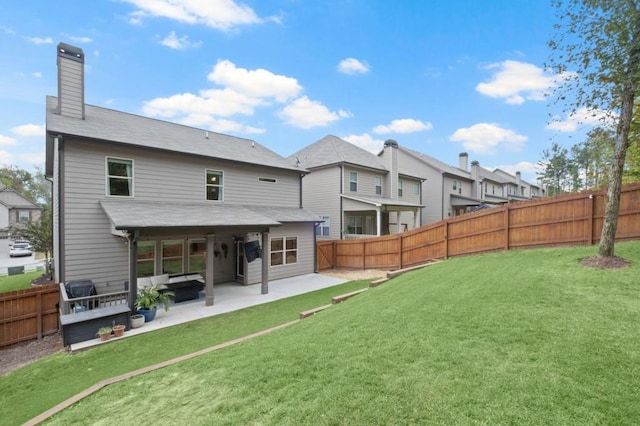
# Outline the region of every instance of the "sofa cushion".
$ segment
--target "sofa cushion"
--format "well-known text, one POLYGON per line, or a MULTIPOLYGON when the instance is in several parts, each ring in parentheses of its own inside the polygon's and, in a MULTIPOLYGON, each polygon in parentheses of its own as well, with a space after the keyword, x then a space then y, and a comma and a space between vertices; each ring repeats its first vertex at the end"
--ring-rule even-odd
POLYGON ((137 279, 137 285, 138 289, 149 287, 150 287, 153 285, 151 279, 151 277, 142 277, 137 279))
POLYGON ((151 276, 151 281, 154 286, 161 286, 169 282, 169 275, 167 274, 163 274, 161 275, 151 276))
POLYGON ((180 276, 170 277, 168 282, 171 283, 177 283, 187 281, 187 276, 183 275, 178 275, 180 276))
POLYGON ((203 283, 204 283, 204 279, 201 274, 195 273, 197 274, 192 274, 185 276, 186 280, 192 280, 199 281, 203 283))

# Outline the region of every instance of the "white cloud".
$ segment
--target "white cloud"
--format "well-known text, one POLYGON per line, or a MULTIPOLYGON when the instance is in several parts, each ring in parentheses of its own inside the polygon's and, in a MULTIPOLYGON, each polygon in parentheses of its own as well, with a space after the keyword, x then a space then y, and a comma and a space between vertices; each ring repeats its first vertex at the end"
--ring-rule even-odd
POLYGON ((379 134, 385 134, 394 133, 403 134, 419 132, 423 131, 427 131, 433 128, 433 125, 429 122, 423 122, 419 120, 411 119, 397 119, 386 125, 382 125, 376 126, 373 130, 374 133, 379 134))
POLYGON ((15 145, 17 141, 13 138, 0 134, 0 146, 11 146, 15 145))
POLYGON ((45 161, 45 156, 43 152, 33 153, 25 153, 16 155, 17 158, 23 162, 31 164, 40 166, 44 165, 45 161))
POLYGON ((570 114, 568 114, 563 118, 555 115, 545 128, 551 130, 562 132, 576 132, 580 126, 595 127, 599 126, 610 127, 615 126, 615 118, 613 113, 609 111, 596 109, 597 110, 590 110, 583 108, 570 114))
POLYGON ((498 148, 510 151, 520 151, 523 147, 527 139, 526 136, 520 135, 511 130, 502 128, 494 123, 479 123, 467 128, 461 128, 455 131, 450 140, 454 142, 461 142, 465 150, 480 154, 492 154, 498 148))
POLYGON ((500 169, 515 176, 516 172, 520 171, 523 179, 528 182, 535 184, 536 177, 540 167, 539 167, 537 163, 533 163, 525 161, 521 161, 514 165, 501 165, 493 167, 486 167, 489 169, 500 169))
POLYGON ((345 58, 338 64, 337 69, 340 72, 347 74, 362 74, 366 73, 370 71, 369 65, 354 58, 345 58))
POLYGON ((89 37, 83 36, 76 36, 65 34, 65 37, 69 38, 72 41, 76 43, 82 43, 86 44, 94 42, 93 41, 93 39, 89 37))
POLYGON ((35 37, 29 37, 28 40, 35 44, 51 44, 53 43, 53 39, 50 37, 43 38, 35 37))
POLYGON ((357 146, 377 155, 383 147, 384 141, 380 139, 376 139, 369 134, 365 133, 361 135, 352 135, 346 136, 341 138, 357 146))
POLYGON ((287 123, 293 126, 306 129, 317 127, 325 126, 341 118, 350 117, 349 113, 341 110, 336 112, 330 110, 320 102, 311 100, 305 96, 295 100, 284 108, 278 115, 287 123))
POLYGON ((144 113, 151 116, 157 116, 165 118, 173 118, 177 117, 201 114, 223 116, 229 116, 237 114, 249 115, 253 114, 255 106, 265 105, 265 102, 259 98, 247 96, 230 89, 212 89, 210 90, 201 90, 198 95, 190 93, 177 94, 166 98, 156 98, 150 101, 145 102, 143 108, 144 113))
POLYGON ((26 124, 26 125, 17 126, 12 128, 11 131, 16 134, 20 136, 27 137, 44 137, 45 133, 45 125, 26 124))
MULTIPOLYGON (((165 18, 188 24, 196 24, 205 25, 223 31, 227 31, 237 26, 262 23, 264 19, 257 16, 252 8, 244 4, 239 4, 232 0, 209 0, 205 1, 191 0, 123 0, 139 8, 130 14, 130 23, 138 24, 148 16, 165 18)), ((268 18, 266 19, 278 21, 279 18, 268 18)))
POLYGON ((40 72, 33 72, 32 75, 33 77, 38 78, 42 78, 42 73, 40 72))
POLYGON ((296 97, 301 92, 302 88, 295 78, 274 74, 267 70, 263 69, 248 70, 243 68, 236 67, 235 64, 227 60, 220 60, 215 66, 213 70, 208 76, 209 80, 249 96, 265 98, 272 97, 281 102, 285 102, 289 99, 296 97))
POLYGON ((177 37, 175 31, 171 31, 164 39, 160 41, 160 44, 170 48, 179 50, 189 48, 194 48, 198 47, 202 45, 202 41, 194 42, 190 42, 187 35, 181 37, 177 37))
POLYGON ((0 164, 5 165, 9 165, 14 163, 14 155, 8 151, 0 150, 0 164))
POLYGON ((503 98, 507 104, 523 104, 525 100, 538 101, 544 100, 551 88, 555 87, 558 76, 552 75, 545 73, 543 69, 532 64, 511 60, 507 60, 503 62, 491 64, 485 67, 485 69, 497 69, 490 82, 479 83, 476 87, 477 91, 487 96, 494 98, 503 98))

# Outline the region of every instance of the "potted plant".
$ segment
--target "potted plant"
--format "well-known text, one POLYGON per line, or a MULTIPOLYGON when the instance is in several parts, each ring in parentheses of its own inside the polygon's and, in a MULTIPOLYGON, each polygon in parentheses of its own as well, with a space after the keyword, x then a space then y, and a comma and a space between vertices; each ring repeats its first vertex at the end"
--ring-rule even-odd
POLYGON ((112 329, 111 327, 103 326, 105 327, 100 327, 97 333, 101 341, 108 341, 111 335, 112 329))
POLYGON ((115 337, 122 337, 126 328, 125 325, 117 324, 112 327, 113 333, 115 337))
POLYGON ((144 315, 137 313, 138 314, 131 315, 131 327, 134 328, 138 328, 144 325, 145 321, 145 319, 144 315))
POLYGON ((157 304, 161 303, 167 312, 169 309, 169 305, 170 297, 175 295, 170 291, 161 291, 156 285, 139 289, 137 298, 135 304, 138 313, 143 314, 146 323, 152 321, 155 317, 157 309, 157 304))

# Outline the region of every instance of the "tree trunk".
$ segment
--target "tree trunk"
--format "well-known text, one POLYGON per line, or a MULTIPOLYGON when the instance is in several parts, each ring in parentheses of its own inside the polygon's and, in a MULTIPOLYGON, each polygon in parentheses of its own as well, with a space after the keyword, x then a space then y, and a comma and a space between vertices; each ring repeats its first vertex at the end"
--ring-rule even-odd
POLYGON ((632 120, 636 86, 636 80, 640 70, 640 33, 637 29, 634 33, 622 91, 622 102, 620 116, 616 132, 615 150, 613 159, 611 179, 608 187, 607 200, 598 255, 604 257, 613 257, 615 238, 617 227, 622 181, 622 177, 629 141, 629 132, 632 120))

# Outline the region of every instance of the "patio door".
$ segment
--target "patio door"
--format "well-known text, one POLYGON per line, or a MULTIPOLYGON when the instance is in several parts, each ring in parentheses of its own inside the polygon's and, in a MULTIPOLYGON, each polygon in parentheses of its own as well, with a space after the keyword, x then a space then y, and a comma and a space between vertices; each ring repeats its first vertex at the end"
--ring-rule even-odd
POLYGON ((244 263, 245 265, 244 258, 245 254, 244 253, 244 240, 237 240, 236 243, 236 278, 244 278, 244 263))

